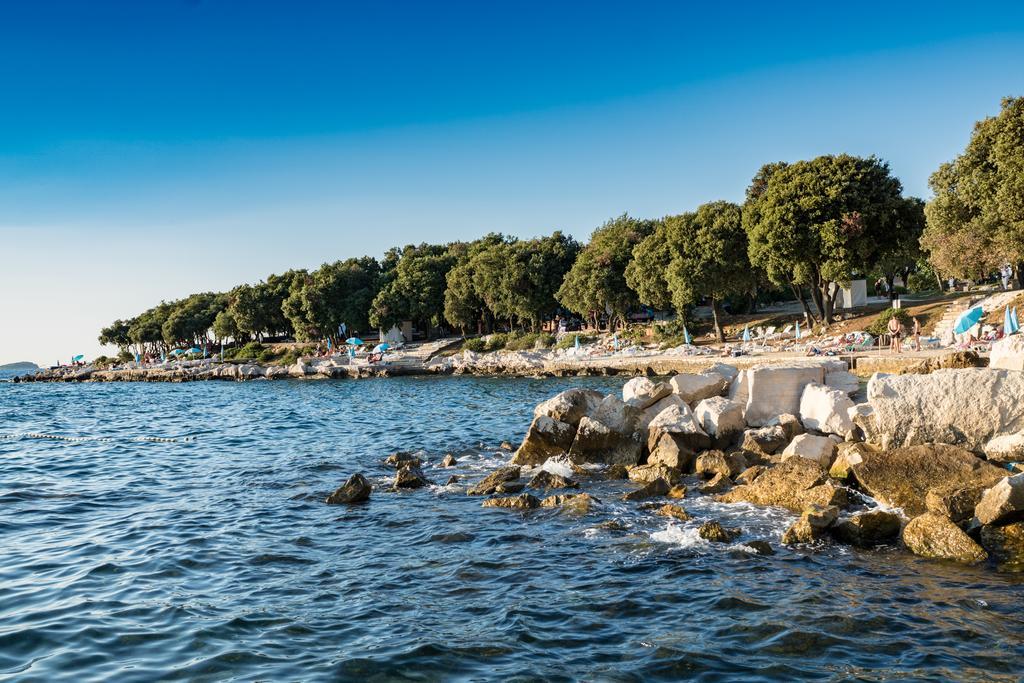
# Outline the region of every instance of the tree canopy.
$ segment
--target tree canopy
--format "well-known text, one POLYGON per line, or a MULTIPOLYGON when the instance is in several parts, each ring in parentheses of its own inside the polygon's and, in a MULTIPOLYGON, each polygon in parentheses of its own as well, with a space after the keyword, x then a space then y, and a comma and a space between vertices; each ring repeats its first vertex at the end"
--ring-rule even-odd
POLYGON ((928 182, 935 196, 925 207, 927 223, 921 242, 935 268, 944 276, 971 278, 984 274, 1007 262, 1019 264, 1024 260, 1024 98, 1004 98, 999 115, 979 121, 964 152, 949 163, 942 164, 928 182))

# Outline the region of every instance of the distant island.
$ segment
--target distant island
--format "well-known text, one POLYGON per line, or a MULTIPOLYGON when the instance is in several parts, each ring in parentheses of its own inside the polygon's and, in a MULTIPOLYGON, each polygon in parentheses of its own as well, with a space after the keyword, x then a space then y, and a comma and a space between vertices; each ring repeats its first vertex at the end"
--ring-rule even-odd
POLYGON ((40 367, 34 363, 25 361, 23 362, 18 362, 0 365, 0 371, 6 371, 27 372, 36 370, 40 367))

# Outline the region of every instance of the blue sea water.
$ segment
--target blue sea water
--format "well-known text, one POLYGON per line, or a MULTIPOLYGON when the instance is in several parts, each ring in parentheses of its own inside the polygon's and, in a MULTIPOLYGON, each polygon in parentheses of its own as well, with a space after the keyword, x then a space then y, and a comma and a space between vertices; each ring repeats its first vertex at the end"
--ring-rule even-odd
POLYGON ((698 497, 682 501, 696 521, 679 524, 618 498, 628 482, 600 482, 587 487, 603 504, 582 518, 547 509, 525 512, 484 508, 457 486, 442 486, 452 472, 471 482, 510 457, 498 444, 521 439, 535 403, 571 385, 618 391, 623 378, 507 379, 451 377, 368 380, 166 384, 0 384, 0 680, 34 681, 277 680, 301 681, 580 680, 642 681, 657 680, 1020 680, 1024 672, 1024 577, 925 561, 889 547, 865 552, 839 546, 787 549, 778 540, 793 515, 744 505, 726 506, 698 497), (380 462, 393 450, 422 451, 433 487, 398 494, 385 491, 394 472, 380 462), (324 497, 356 470, 364 473, 377 488, 367 505, 325 506, 324 497), (709 544, 696 536, 696 525, 712 517, 743 531, 734 544, 709 544), (768 539, 778 554, 762 557, 745 551, 742 540, 768 539), (460 458, 454 470, 437 466, 448 451, 460 458), (25 434, 47 434, 80 440, 39 439, 25 434))

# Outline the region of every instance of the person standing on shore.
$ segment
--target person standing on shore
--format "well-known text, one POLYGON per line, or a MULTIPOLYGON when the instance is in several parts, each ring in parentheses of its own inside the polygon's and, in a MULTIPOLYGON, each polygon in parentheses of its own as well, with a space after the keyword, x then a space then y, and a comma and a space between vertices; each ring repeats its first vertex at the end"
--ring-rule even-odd
POLYGON ((887 330, 891 338, 891 351, 894 353, 901 353, 901 339, 903 331, 903 327, 902 324, 894 314, 890 319, 887 326, 887 330))

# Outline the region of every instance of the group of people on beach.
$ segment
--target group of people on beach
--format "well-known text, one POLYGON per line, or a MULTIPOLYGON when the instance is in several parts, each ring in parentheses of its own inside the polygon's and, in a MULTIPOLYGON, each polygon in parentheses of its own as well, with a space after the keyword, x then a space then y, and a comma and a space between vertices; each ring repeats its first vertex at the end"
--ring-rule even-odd
MULTIPOLYGON (((891 353, 902 353, 903 338, 907 336, 907 332, 906 328, 900 319, 894 315, 890 319, 887 325, 887 331, 891 339, 890 346, 891 353)), ((921 335, 921 326, 917 317, 913 317, 911 323, 910 336, 914 351, 920 351, 921 347, 920 339, 921 335)))

